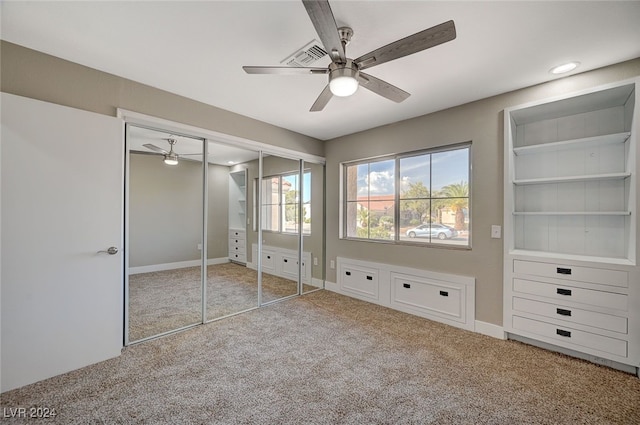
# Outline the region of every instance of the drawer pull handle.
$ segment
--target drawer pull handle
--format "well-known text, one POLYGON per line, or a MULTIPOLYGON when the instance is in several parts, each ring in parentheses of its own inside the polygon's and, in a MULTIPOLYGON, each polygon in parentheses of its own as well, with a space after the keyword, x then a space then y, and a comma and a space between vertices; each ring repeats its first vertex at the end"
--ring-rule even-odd
POLYGON ((366 280, 373 280, 373 278, 374 277, 370 276, 365 277, 368 279, 366 280))
POLYGON ((571 275, 572 273, 571 269, 569 268, 562 268, 558 267, 557 269, 557 273, 560 274, 567 275, 571 275))
POLYGON ((569 331, 564 330, 560 329, 557 329, 556 332, 556 334, 564 337, 571 337, 571 332, 569 331))
POLYGON ((268 254, 267 259, 271 259, 271 256, 269 255, 268 254))
POLYGON ((346 271, 345 273, 348 277, 349 275, 350 277, 351 273, 350 271, 346 271))
POLYGON ((439 295, 443 296, 448 297, 449 293, 448 295, 448 291, 439 291, 439 295))
POLYGON ((411 286, 411 285, 407 283, 403 283, 403 287, 405 288, 409 288, 410 290, 411 286))
POLYGON ((571 290, 567 289, 558 288, 556 292, 560 295, 571 296, 572 292, 571 290))
POLYGON ((558 308, 556 310, 558 315, 567 316, 571 316, 572 314, 571 310, 564 309, 558 308))
POLYGON ((286 263, 289 261, 286 259, 284 259, 284 262, 286 263))

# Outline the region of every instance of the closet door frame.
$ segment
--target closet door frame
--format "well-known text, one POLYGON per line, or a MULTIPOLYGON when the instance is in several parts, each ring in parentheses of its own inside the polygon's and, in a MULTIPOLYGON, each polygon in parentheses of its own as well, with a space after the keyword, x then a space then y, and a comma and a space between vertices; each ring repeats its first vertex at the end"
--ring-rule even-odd
MULTIPOLYGON (((221 143, 258 152, 259 156, 259 163, 258 182, 261 182, 263 173, 263 158, 265 154, 277 156, 298 161, 299 168, 298 189, 300 194, 298 202, 298 262, 297 293, 283 298, 265 303, 262 302, 262 266, 261 262, 262 242, 261 203, 262 203, 261 184, 258 185, 257 201, 255 207, 257 211, 258 246, 257 265, 258 289, 258 303, 257 308, 294 297, 303 293, 302 289, 303 227, 302 222, 304 161, 324 165, 326 161, 324 157, 297 151, 197 127, 168 120, 124 109, 117 108, 117 117, 123 120, 126 128, 130 125, 154 129, 159 131, 173 133, 195 138, 200 138, 204 140, 203 158, 207 158, 209 142, 221 143)), ((129 341, 129 288, 128 279, 129 209, 128 189, 129 179, 129 154, 128 147, 125 143, 126 167, 125 198, 125 245, 123 287, 124 292, 123 345, 126 346, 143 342, 224 318, 228 316, 207 320, 207 238, 208 222, 207 218, 208 200, 208 168, 203 160, 202 182, 203 194, 202 219, 201 284, 201 322, 193 324, 134 341, 129 341)), ((253 310, 252 308, 231 315, 253 310)))

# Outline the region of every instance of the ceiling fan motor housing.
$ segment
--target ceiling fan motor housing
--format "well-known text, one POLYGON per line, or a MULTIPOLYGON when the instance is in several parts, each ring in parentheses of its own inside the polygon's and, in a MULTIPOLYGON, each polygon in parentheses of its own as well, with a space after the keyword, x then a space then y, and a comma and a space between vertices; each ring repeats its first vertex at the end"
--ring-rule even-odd
POLYGON ((350 59, 347 59, 346 63, 340 64, 333 62, 329 65, 329 85, 332 93, 337 96, 350 96, 358 89, 358 80, 359 72, 357 64, 350 59))

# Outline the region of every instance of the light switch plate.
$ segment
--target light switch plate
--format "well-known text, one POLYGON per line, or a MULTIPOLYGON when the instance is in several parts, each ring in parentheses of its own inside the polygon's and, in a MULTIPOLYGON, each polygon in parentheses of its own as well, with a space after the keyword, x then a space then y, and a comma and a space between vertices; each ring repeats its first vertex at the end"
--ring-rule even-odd
POLYGON ((491 238, 501 239, 501 226, 499 225, 492 225, 491 228, 491 238))

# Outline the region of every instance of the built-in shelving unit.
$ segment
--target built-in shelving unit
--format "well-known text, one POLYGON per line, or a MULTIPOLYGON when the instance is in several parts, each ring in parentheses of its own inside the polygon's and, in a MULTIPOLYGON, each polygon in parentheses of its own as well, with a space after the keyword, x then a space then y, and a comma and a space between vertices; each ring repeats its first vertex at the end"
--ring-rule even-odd
POLYGON ((505 109, 504 328, 510 337, 559 349, 616 367, 631 369, 637 373, 640 359, 640 275, 636 261, 638 246, 638 177, 637 170, 638 80, 556 99, 505 109))
POLYGON ((246 169, 230 172, 229 179, 229 259, 236 262, 242 263, 246 263, 246 199, 247 173, 246 169))

